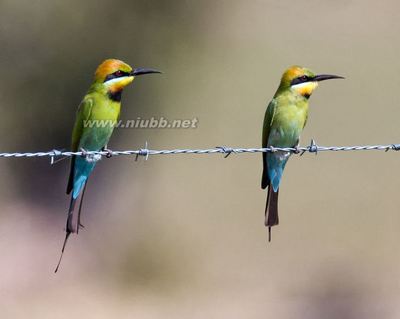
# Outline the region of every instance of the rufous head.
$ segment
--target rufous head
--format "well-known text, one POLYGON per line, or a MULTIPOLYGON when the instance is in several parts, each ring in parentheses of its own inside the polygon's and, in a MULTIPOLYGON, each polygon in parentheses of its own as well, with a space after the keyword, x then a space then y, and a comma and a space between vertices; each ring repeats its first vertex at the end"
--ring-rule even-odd
POLYGON ((299 66, 292 66, 285 71, 282 76, 280 85, 278 90, 290 89, 296 93, 305 97, 309 98, 313 92, 318 86, 318 82, 330 79, 343 79, 343 77, 335 75, 330 75, 326 74, 316 75, 309 69, 299 66))
POLYGON ((95 73, 95 83, 101 83, 107 87, 108 91, 112 92, 116 92, 120 91, 134 80, 135 76, 144 74, 157 73, 162 73, 154 69, 146 68, 133 68, 129 65, 121 60, 115 59, 107 59, 100 64, 97 69, 95 73))

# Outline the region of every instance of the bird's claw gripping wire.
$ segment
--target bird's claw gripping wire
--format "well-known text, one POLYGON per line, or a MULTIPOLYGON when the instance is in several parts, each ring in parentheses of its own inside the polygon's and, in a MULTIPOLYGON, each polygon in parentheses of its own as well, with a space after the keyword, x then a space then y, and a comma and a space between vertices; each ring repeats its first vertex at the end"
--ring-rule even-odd
POLYGON ((231 153, 235 153, 235 150, 233 148, 224 146, 217 146, 216 148, 221 150, 225 155, 224 154, 224 158, 227 158, 231 153))
POLYGON ((83 157, 87 157, 87 151, 85 149, 81 148, 80 150, 82 158, 83 157))
POLYGON ((294 146, 293 149, 292 153, 295 154, 299 154, 299 156, 303 156, 304 154, 304 153, 308 150, 303 148, 303 149, 298 145, 300 144, 298 144, 294 146))
POLYGON ((275 147, 271 146, 269 146, 269 150, 272 154, 273 153, 278 151, 275 147))
POLYGON ((299 146, 300 145, 297 145, 292 148, 295 149, 291 152, 294 154, 300 154, 301 157, 304 153, 305 151, 306 150, 301 150, 299 146))
POLYGON ((80 149, 81 155, 87 162, 96 162, 100 160, 101 160, 101 154, 93 154, 92 152, 88 152, 88 151, 82 148, 80 149))
POLYGON ((107 158, 111 158, 113 155, 113 151, 107 148, 107 146, 105 146, 102 150, 103 152, 107 152, 106 153, 105 157, 107 158))

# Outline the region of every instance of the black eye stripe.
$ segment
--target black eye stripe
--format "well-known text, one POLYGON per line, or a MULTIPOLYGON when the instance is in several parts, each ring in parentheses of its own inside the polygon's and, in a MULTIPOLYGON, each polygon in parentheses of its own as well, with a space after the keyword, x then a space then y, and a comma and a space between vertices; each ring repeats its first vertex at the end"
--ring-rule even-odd
POLYGON ((119 70, 111 74, 107 75, 104 81, 105 82, 106 82, 115 78, 123 77, 125 76, 129 76, 130 74, 131 73, 127 72, 124 71, 119 70))
POLYGON ((291 85, 301 84, 302 83, 309 82, 312 78, 305 75, 298 77, 294 79, 291 81, 291 85))

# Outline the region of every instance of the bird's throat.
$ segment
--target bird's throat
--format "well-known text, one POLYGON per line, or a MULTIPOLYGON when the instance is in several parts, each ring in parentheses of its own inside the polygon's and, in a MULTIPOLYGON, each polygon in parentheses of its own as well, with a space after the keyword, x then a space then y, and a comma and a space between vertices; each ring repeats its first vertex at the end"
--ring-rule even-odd
POLYGON ((308 99, 316 88, 317 88, 318 84, 317 82, 305 82, 307 83, 303 83, 292 86, 292 89, 296 91, 299 94, 303 96, 308 99))
POLYGON ((114 91, 108 91, 108 96, 111 100, 116 102, 120 102, 122 97, 122 91, 124 90, 120 89, 122 90, 114 91))

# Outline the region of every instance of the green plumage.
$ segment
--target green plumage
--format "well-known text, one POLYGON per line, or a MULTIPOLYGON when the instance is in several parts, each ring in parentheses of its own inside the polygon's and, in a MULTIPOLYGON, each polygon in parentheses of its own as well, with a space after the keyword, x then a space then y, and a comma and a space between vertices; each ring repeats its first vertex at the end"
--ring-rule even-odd
MULTIPOLYGON (((146 68, 133 68, 122 61, 115 59, 107 59, 97 67, 95 74, 94 82, 80 104, 77 113, 72 135, 72 151, 99 151, 105 148, 109 141, 120 115, 121 102, 120 102, 123 89, 133 81, 135 77, 141 75, 161 72, 154 69, 146 68)), ((59 262, 55 271, 57 272, 68 239, 71 233, 78 232, 80 227, 83 227, 80 222, 80 216, 83 199, 88 179, 96 164, 101 157, 91 156, 73 156, 71 162, 71 167, 67 189, 67 194, 71 194, 71 198, 66 227, 66 234, 59 262), (81 194, 81 198, 77 217, 75 213, 75 202, 81 194)))
MULTIPOLYGON (((114 129, 114 127, 120 116, 120 102, 114 101, 109 98, 107 92, 99 85, 94 84, 79 106, 73 131, 72 138, 72 150, 77 151, 82 149, 88 151, 98 151, 107 145, 114 129)), ((73 185, 82 176, 76 176, 76 158, 73 156, 71 163, 71 170, 67 190, 68 194, 74 189, 74 198, 76 198, 81 189, 82 185, 73 185)))
MULTIPOLYGON (((318 85, 319 81, 341 77, 330 75, 316 75, 308 69, 297 66, 293 66, 284 72, 277 91, 267 108, 264 119, 262 138, 262 144, 263 148, 271 147, 287 148, 297 147, 302 132, 306 124, 308 118, 309 98, 318 85)), ((278 200, 279 188, 284 168, 291 154, 287 152, 278 151, 278 152, 263 153, 263 169, 261 185, 263 189, 268 188, 267 202, 265 212, 265 224, 269 229, 269 241, 271 238, 270 228, 279 223, 278 212, 278 200)))

